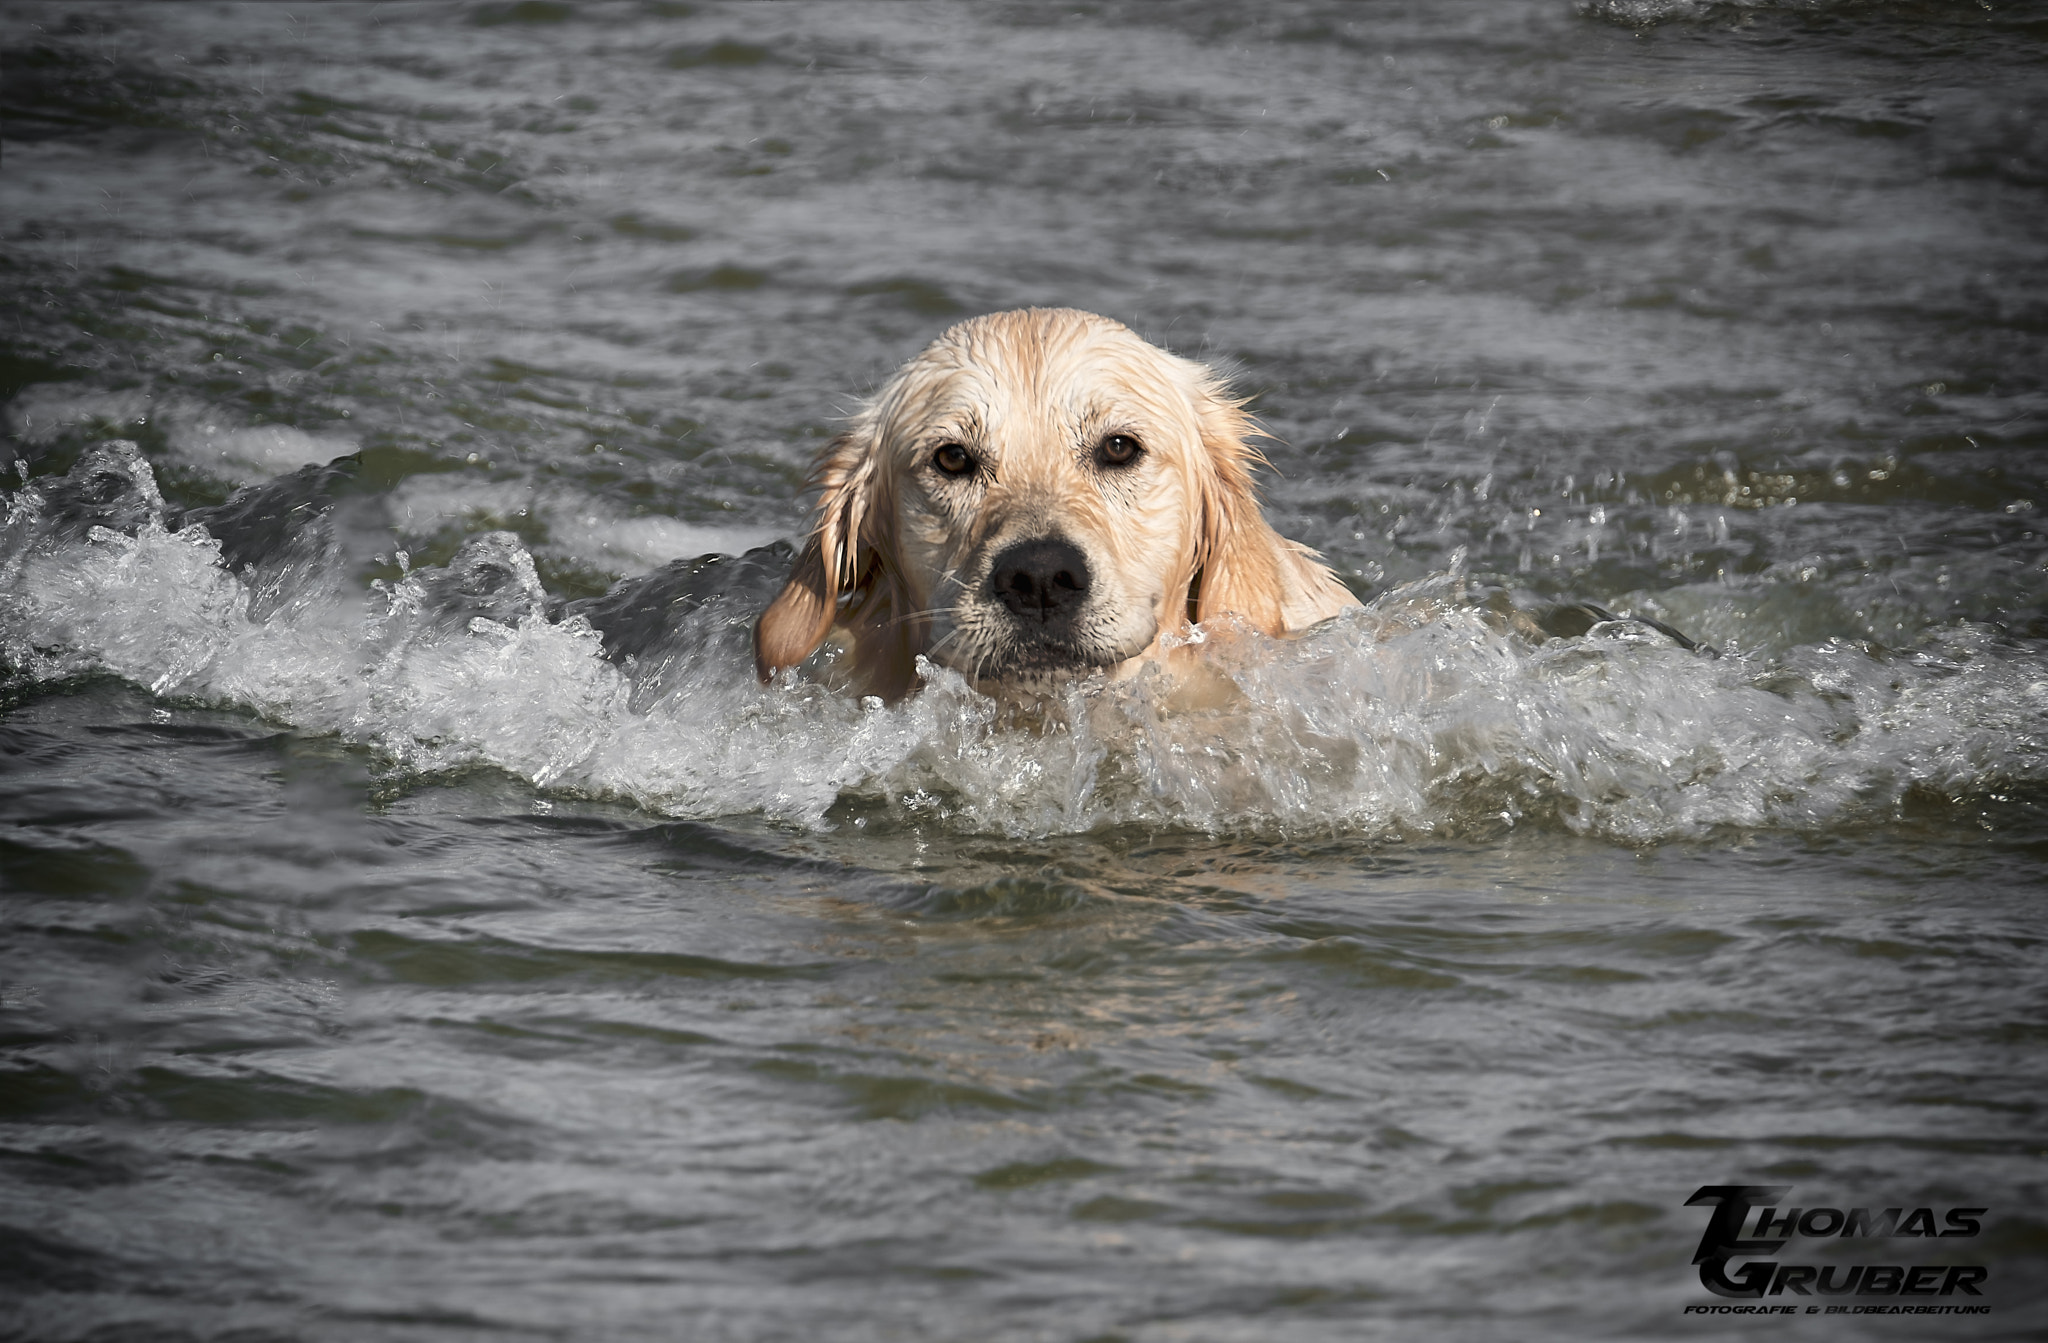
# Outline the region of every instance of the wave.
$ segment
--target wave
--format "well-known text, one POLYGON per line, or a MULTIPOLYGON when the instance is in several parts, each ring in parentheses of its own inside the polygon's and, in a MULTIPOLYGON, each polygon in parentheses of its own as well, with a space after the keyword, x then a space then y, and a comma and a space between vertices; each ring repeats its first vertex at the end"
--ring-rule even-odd
POLYGON ((1840 639, 1709 659, 1637 621, 1601 620, 1566 638, 1537 633, 1497 588, 1455 571, 1402 587, 1298 638, 1273 641, 1233 627, 1195 632, 1226 693, 1194 708, 1157 669, 1118 683, 1082 677, 1034 697, 991 699, 945 668, 925 667, 922 692, 893 707, 836 690, 829 656, 769 687, 754 681, 750 623, 786 570, 787 547, 677 563, 593 601, 551 601, 520 538, 500 531, 471 537, 445 565, 409 568, 364 587, 342 557, 322 504, 346 463, 309 468, 210 508, 175 512, 133 443, 92 448, 68 474, 28 482, 10 496, 0 540, 0 656, 17 688, 110 672, 167 697, 235 707, 375 750, 398 772, 424 776, 488 765, 559 793, 626 799, 656 813, 697 819, 753 812, 799 826, 864 825, 875 818, 1034 836, 1121 825, 1386 837, 1484 832, 1531 823, 1638 844, 1739 827, 1813 829, 1886 819, 1917 789, 1961 799, 2048 778, 2048 665, 2038 648, 1966 622, 1927 630, 1908 652, 1840 639))

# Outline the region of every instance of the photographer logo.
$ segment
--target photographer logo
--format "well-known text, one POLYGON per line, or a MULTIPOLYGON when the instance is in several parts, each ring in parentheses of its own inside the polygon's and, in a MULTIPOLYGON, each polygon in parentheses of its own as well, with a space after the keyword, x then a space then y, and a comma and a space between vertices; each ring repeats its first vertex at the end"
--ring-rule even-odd
POLYGON ((1699 1188, 1686 1204, 1712 1208, 1694 1258, 1702 1286, 1718 1297, 1759 1302, 1778 1297, 1772 1304, 1687 1306, 1687 1314, 1988 1314, 1990 1307, 1953 1299, 1981 1297, 1989 1269, 1978 1264, 1902 1264, 1912 1250, 1938 1251, 1979 1234, 1986 1207, 1847 1208, 1789 1206, 1792 1186, 1712 1185, 1699 1188), (1798 1239, 1808 1254, 1827 1241, 1869 1241, 1870 1257, 1893 1261, 1819 1264, 1780 1261, 1779 1255, 1798 1239), (1918 1301, 1911 1298, 1951 1298, 1950 1302, 1918 1301))

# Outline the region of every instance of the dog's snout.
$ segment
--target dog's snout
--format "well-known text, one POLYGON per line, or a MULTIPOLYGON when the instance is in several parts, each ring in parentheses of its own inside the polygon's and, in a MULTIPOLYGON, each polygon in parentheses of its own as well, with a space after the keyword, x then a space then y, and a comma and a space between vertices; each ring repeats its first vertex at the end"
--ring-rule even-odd
POLYGON ((998 555, 992 569, 990 582, 996 595, 1012 613, 1023 619, 1047 623, 1075 614, 1087 597, 1090 579, 1088 563, 1079 548, 1061 538, 1043 538, 1015 544, 998 555))

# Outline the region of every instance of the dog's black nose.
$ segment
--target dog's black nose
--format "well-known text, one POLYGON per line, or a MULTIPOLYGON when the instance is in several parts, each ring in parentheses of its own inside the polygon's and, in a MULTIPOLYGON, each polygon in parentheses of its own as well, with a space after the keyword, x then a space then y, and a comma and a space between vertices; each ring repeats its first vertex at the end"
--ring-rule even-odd
POLYGON ((996 596, 1019 618, 1048 622, 1073 615, 1086 599, 1090 577, 1086 558, 1076 546, 1060 538, 1042 538, 1015 544, 997 556, 990 579, 996 596))

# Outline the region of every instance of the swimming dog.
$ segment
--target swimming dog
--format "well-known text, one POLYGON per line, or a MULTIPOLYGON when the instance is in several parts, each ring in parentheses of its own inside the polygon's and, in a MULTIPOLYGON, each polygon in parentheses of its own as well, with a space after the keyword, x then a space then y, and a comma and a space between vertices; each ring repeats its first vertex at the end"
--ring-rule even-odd
POLYGON ((755 626, 756 670, 763 680, 801 663, 830 637, 845 645, 861 690, 895 700, 913 689, 920 654, 985 686, 1097 671, 1121 678, 1185 640, 1191 627, 1228 615, 1269 636, 1300 631, 1359 603, 1313 551, 1278 535, 1266 521, 1253 485, 1255 425, 1214 371, 1154 346, 1114 320, 1070 309, 1029 309, 984 315, 953 326, 898 370, 822 454, 812 477, 819 494, 810 531, 785 585, 755 626))

